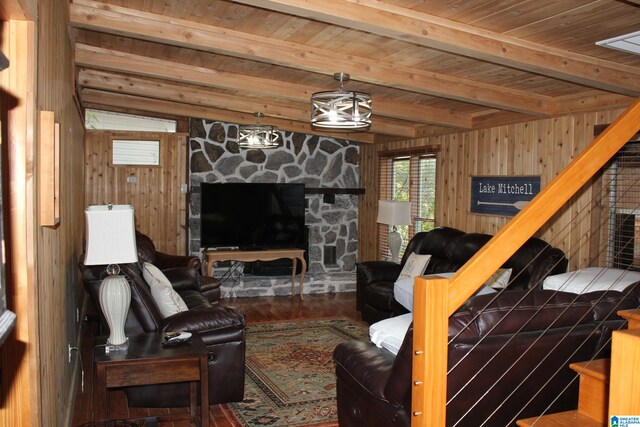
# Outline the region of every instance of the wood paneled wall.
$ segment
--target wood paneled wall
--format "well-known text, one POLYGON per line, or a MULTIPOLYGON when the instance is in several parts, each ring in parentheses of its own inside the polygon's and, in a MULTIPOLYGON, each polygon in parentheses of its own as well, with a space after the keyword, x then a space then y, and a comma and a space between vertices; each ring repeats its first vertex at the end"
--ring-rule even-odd
POLYGON ((86 131, 86 204, 130 204, 134 207, 136 228, 151 237, 157 250, 172 254, 187 255, 187 211, 186 195, 180 192, 181 185, 188 183, 187 174, 187 154, 186 135, 177 133, 86 131), (149 167, 133 166, 112 166, 112 139, 153 140, 160 140, 160 166, 149 167), (126 182, 128 177, 135 178, 136 182, 126 182))
MULTIPOLYGON (((376 259, 376 224, 378 184, 377 179, 377 156, 380 151, 428 146, 438 147, 437 164, 436 225, 454 227, 470 232, 494 233, 507 223, 509 217, 473 214, 469 213, 470 195, 470 177, 477 175, 540 175, 542 187, 559 173, 580 151, 594 139, 594 125, 610 123, 622 110, 588 113, 534 121, 407 141, 361 146, 361 186, 367 189, 361 201, 359 231, 359 261, 376 259)), ((592 184, 584 189, 538 233, 539 237, 563 249, 570 257, 570 269, 588 265, 597 245, 584 244, 590 239, 589 232, 597 210, 591 211, 592 193, 600 193, 600 187, 592 184)))
POLYGON ((69 425, 73 401, 75 380, 79 365, 77 353, 68 361, 69 345, 76 347, 80 325, 76 320, 76 310, 81 307, 82 294, 77 261, 81 253, 84 228, 83 124, 72 97, 74 92, 71 45, 68 36, 69 2, 65 0, 38 0, 36 21, 11 21, 3 25, 3 52, 10 57, 10 68, 3 72, 3 87, 18 101, 8 114, 8 137, 3 152, 10 178, 5 180, 8 208, 8 305, 17 315, 16 330, 1 349, 2 375, 2 395, 0 407, 0 425, 12 426, 69 425), (39 110, 53 111, 60 128, 60 224, 55 228, 39 227, 38 222, 38 162, 40 157, 36 142, 39 135, 37 120, 39 110))

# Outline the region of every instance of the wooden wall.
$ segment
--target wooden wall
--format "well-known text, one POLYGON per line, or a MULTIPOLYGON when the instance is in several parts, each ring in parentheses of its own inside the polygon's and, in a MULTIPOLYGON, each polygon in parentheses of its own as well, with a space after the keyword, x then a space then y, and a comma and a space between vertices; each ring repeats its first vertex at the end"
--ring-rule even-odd
POLYGON ((30 15, 31 21, 11 21, 3 27, 3 52, 11 52, 10 69, 3 72, 3 84, 18 101, 17 106, 8 115, 8 137, 3 151, 10 175, 8 186, 9 217, 7 231, 9 243, 8 305, 17 315, 17 329, 1 349, 2 375, 2 404, 0 408, 0 425, 12 426, 69 425, 74 393, 74 379, 79 367, 77 352, 70 363, 68 346, 78 346, 80 323, 76 321, 76 312, 81 306, 81 289, 77 261, 81 253, 84 230, 83 144, 84 136, 82 121, 73 101, 72 54, 68 31, 69 2, 65 0, 38 0, 37 15, 30 15), (38 171, 41 154, 37 148, 39 132, 37 120, 39 110, 53 111, 60 130, 60 223, 56 228, 40 227, 38 223, 38 171))
POLYGON ((157 250, 172 254, 187 255, 187 208, 186 195, 180 192, 181 185, 188 183, 186 134, 176 133, 87 131, 86 138, 85 168, 86 178, 86 205, 111 203, 118 204, 130 204, 134 207, 136 228, 151 237, 157 250), (160 166, 147 167, 135 166, 116 166, 111 165, 112 153, 112 139, 153 140, 160 140, 160 166), (127 182, 128 177, 135 178, 136 182, 132 183, 127 182))
MULTIPOLYGON (((622 110, 586 113, 432 137, 409 141, 361 146, 361 186, 367 189, 361 201, 359 231, 360 235, 359 256, 360 261, 376 259, 376 219, 378 184, 376 179, 377 153, 386 150, 427 146, 439 147, 437 167, 436 225, 456 227, 463 230, 493 234, 508 222, 509 217, 473 214, 469 213, 470 195, 470 177, 477 175, 540 175, 542 187, 559 173, 575 156, 594 139, 594 126, 611 122, 622 110)), ((539 232, 537 236, 563 249, 570 257, 570 268, 588 265, 595 249, 584 243, 589 237, 590 224, 598 219, 592 218, 591 205, 592 185, 578 195, 539 232)), ((592 192, 600 191, 599 187, 592 192)))

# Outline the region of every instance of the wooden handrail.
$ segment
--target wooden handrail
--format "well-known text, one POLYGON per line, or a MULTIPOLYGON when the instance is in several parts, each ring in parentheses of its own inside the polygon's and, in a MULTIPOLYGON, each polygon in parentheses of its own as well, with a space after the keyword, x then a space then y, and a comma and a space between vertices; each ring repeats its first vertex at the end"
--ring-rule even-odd
POLYGON ((446 418, 447 320, 466 300, 538 230, 590 179, 611 159, 640 128, 640 98, 622 114, 509 222, 449 280, 423 277, 416 278, 414 286, 414 346, 412 390, 412 427, 445 427, 446 418))

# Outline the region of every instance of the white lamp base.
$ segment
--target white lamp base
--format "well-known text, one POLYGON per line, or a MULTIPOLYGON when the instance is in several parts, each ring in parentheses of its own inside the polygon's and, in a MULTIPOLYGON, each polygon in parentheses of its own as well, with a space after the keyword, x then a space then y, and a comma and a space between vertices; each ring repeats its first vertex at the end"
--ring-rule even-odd
POLYGON ((130 304, 131 293, 129 283, 123 275, 107 276, 102 282, 99 291, 99 298, 101 307, 110 329, 110 335, 107 342, 111 347, 110 350, 126 349, 128 346, 128 341, 124 331, 124 328, 130 304))
POLYGON ((400 263, 399 254, 403 241, 402 237, 394 225, 392 231, 388 235, 387 240, 388 238, 388 245, 391 255, 391 261, 395 263, 400 263))

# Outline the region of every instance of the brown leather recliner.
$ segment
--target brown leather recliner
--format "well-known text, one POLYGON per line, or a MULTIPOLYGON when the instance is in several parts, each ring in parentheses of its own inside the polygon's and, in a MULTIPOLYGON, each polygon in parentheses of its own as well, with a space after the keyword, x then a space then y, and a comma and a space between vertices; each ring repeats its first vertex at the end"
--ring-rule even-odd
MULTIPOLYGON (((400 264, 387 261, 367 261, 358 263, 356 271, 357 307, 361 311, 363 320, 371 324, 387 318, 406 313, 406 309, 395 300, 393 290, 394 284, 411 253, 432 255, 425 270, 425 275, 457 271, 491 239, 492 235, 477 233, 466 233, 458 229, 447 227, 440 227, 427 232, 418 232, 409 242, 400 264)), ((565 272, 568 264, 564 252, 537 238, 529 238, 502 267, 512 269, 511 277, 508 285, 509 289, 522 289, 541 287, 543 279, 548 276, 565 272)))
POLYGON ((201 260, 195 256, 186 256, 172 255, 157 251, 153 242, 147 235, 136 231, 136 241, 138 257, 140 262, 147 262, 152 264, 159 268, 172 282, 175 288, 180 286, 180 277, 183 271, 174 269, 181 269, 185 268, 191 271, 194 276, 198 279, 199 288, 202 294, 212 303, 218 302, 221 296, 220 283, 218 279, 212 277, 200 275, 201 267, 201 260))
MULTIPOLYGON (((515 426, 515 420, 577 408, 578 388, 577 374, 568 367, 569 363, 609 356, 611 331, 624 327, 625 322, 615 314, 619 310, 640 307, 640 281, 621 292, 602 291, 579 295, 543 290, 517 290, 473 297, 450 317, 448 331, 447 426, 515 426)), ((334 352, 337 381, 338 419, 341 427, 408 427, 411 423, 411 402, 413 327, 410 326, 397 356, 367 341, 351 340, 338 345, 334 352)))
MULTIPOLYGON (((210 404, 242 401, 244 394, 245 354, 245 318, 243 313, 238 309, 220 304, 213 304, 202 294, 197 272, 190 268, 172 267, 163 271, 190 310, 163 318, 143 277, 139 264, 120 264, 121 274, 125 276, 131 287, 131 303, 124 330, 128 336, 140 333, 168 331, 185 331, 198 332, 209 350, 209 396, 210 404)), ((179 383, 125 388, 129 406, 154 407, 189 406, 189 392, 188 383, 179 383)), ((100 318, 104 331, 108 331, 108 326, 99 305, 99 288, 105 274, 105 266, 81 266, 83 284, 100 318)))

